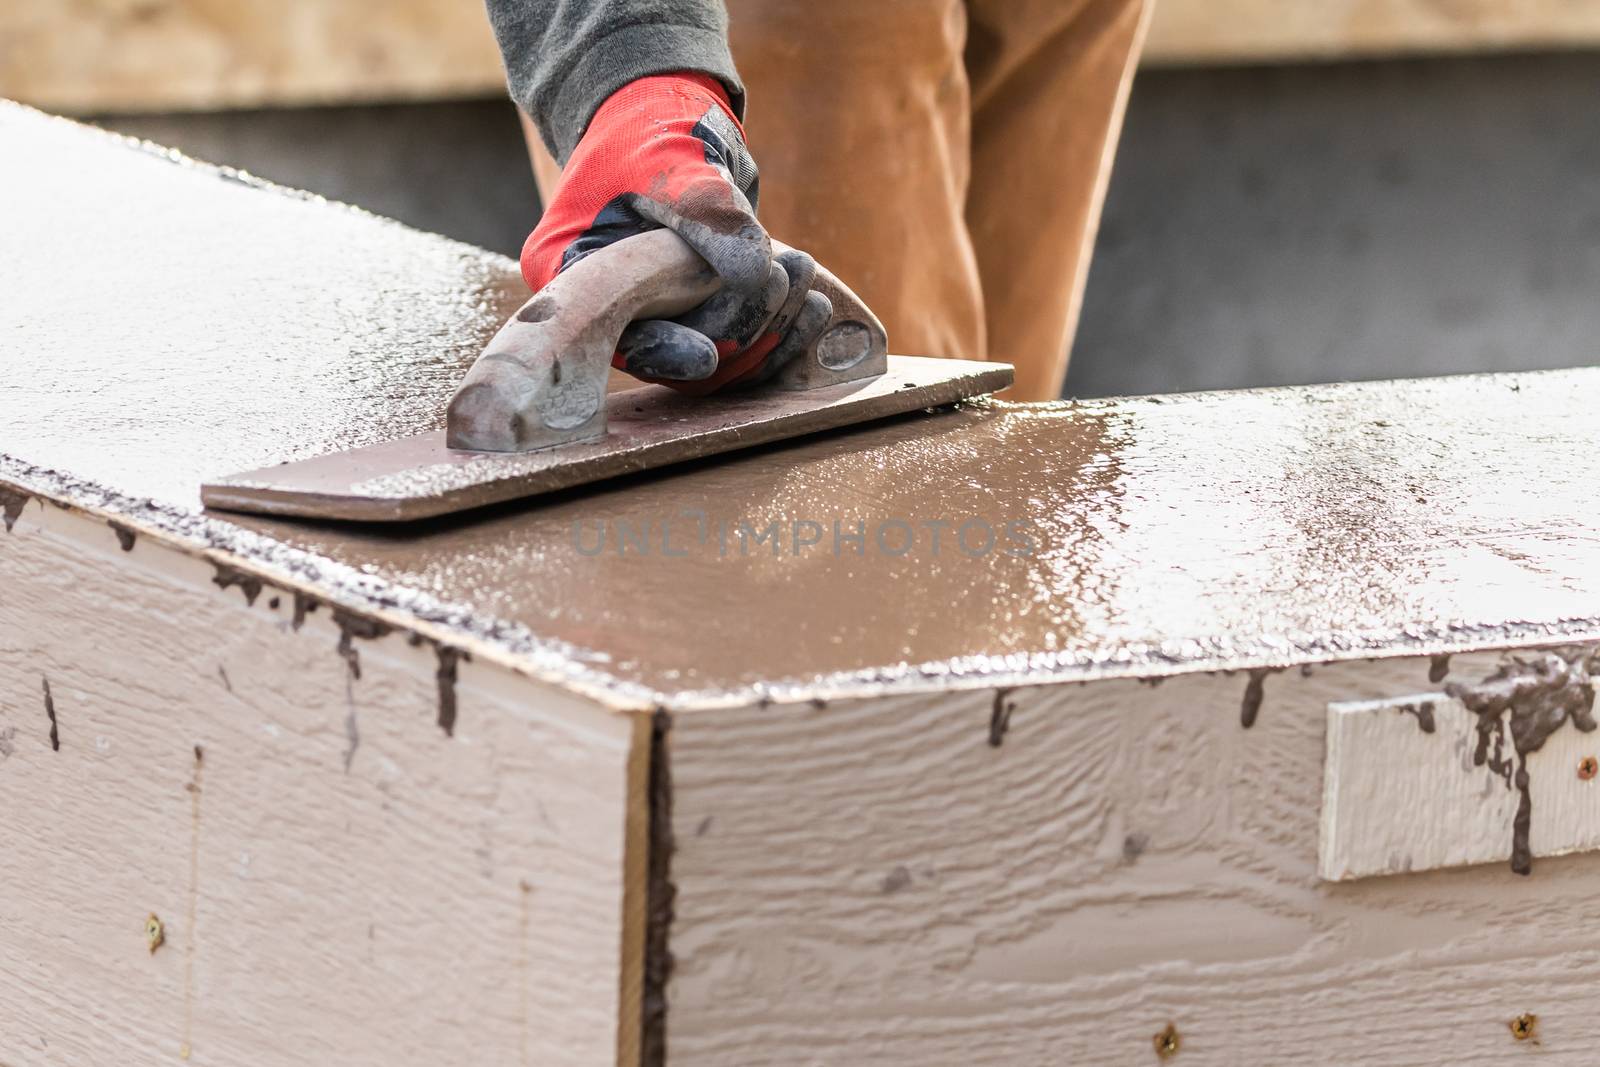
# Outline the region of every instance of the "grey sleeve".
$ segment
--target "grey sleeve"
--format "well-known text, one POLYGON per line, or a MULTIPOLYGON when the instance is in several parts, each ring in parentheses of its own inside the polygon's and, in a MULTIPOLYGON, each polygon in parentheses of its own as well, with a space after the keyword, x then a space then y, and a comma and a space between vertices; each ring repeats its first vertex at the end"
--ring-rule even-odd
POLYGON ((742 114, 744 93, 727 43, 727 15, 723 0, 486 0, 487 10, 503 56, 512 99, 530 115, 557 161, 565 163, 601 102, 618 89, 639 77, 676 71, 694 71, 717 77, 728 89, 736 111, 742 114))

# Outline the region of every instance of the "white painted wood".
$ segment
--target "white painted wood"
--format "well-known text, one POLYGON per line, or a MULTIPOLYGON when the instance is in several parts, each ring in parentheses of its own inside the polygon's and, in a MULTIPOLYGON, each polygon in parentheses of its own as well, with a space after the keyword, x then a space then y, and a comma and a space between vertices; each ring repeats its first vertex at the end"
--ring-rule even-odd
MULTIPOLYGON (((1477 719, 1461 703, 1438 691, 1391 699, 1330 704, 1319 858, 1320 877, 1338 880, 1509 860, 1519 796, 1508 776, 1474 763, 1477 719), (1422 721, 1432 722, 1432 734, 1421 729, 1422 721)), ((1600 777, 1579 775, 1582 761, 1600 756, 1600 736, 1567 726, 1554 732, 1526 761, 1533 816, 1529 842, 1534 856, 1551 856, 1600 848, 1600 777)), ((1514 758, 1508 736, 1503 741, 1506 758, 1514 758)))
MULTIPOLYGON (((1600 1009, 1600 930, 1590 921, 1600 856, 1539 859, 1526 879, 1500 864, 1339 884, 1317 878, 1326 705, 1427 689, 1430 661, 1407 658, 1267 674, 1256 726, 1240 727, 1245 674, 1174 677, 1155 687, 1127 680, 1016 690, 1002 745, 990 747, 993 692, 689 713, 676 717, 671 737, 676 915, 669 944, 677 963, 669 986, 668 1063, 700 1067, 870 1063, 878 1065, 1155 1064, 1151 1037, 1172 1021, 1183 1039, 1178 1065, 1501 1065, 1524 1053, 1554 1064, 1591 1065, 1600 1009), (1540 1015, 1538 1046, 1514 1040, 1507 1023, 1525 1011, 1540 1015)), ((1479 680, 1494 670, 1496 656, 1475 654, 1452 661, 1450 679, 1479 680)))
POLYGON ((292 601, 268 587, 249 606, 240 588, 218 588, 211 566, 140 537, 126 553, 104 523, 32 501, 0 543, 0 995, 0 1065, 167 1064, 267 1065, 611 1064, 633 1047, 639 979, 624 974, 624 858, 633 724, 483 662, 461 664, 454 736, 440 730, 436 654, 399 634, 353 642, 361 676, 351 675, 326 607, 294 629, 292 601), (150 912, 165 924, 165 943, 151 955, 142 928, 150 912), (49 682, 59 749, 52 749, 43 689, 49 682))
MULTIPOLYGON (((1424 691, 1431 663, 1412 657, 1265 674, 1255 726, 1240 725, 1248 675, 1187 675, 1154 685, 1117 679, 1016 690, 1001 697, 1007 725, 996 748, 993 691, 948 692, 813 705, 680 712, 670 735, 676 897, 667 1045, 671 1065, 1152 1063, 1151 1037, 1171 1021, 1182 1036, 1181 1063, 1496 1064, 1524 1051, 1505 1024, 1528 1010, 1541 1016, 1538 1053, 1554 1064, 1590 1063, 1600 985, 1600 932, 1587 922, 1600 857, 1540 860, 1529 879, 1498 865, 1331 885, 1316 877, 1327 705, 1424 691)), ((0 1064, 170 1063, 188 1043, 193 1063, 630 1063, 639 931, 628 934, 623 869, 643 857, 639 811, 626 798, 643 763, 629 722, 477 662, 463 666, 456 736, 439 732, 433 657, 396 635, 356 644, 363 676, 352 680, 325 610, 294 631, 288 604, 216 587, 210 565, 140 537, 128 554, 100 522, 31 501, 0 546, 0 811, 0 957, 29 963, 0 969, 0 1064), (167 944, 148 955, 140 926, 152 910, 167 924, 167 944), (41 689, 50 678, 61 750, 50 749, 41 689), (346 774, 352 711, 361 740, 346 774), (195 795, 193 744, 207 753, 195 795)), ((1497 655, 1457 656, 1451 679, 1485 678, 1497 655)))

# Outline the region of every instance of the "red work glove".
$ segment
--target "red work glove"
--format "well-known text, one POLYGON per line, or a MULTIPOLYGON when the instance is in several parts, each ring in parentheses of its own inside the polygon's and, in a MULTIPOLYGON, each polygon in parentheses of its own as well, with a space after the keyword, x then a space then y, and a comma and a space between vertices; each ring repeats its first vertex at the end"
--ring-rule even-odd
POLYGON ((724 287, 701 306, 675 320, 633 323, 623 335, 613 364, 635 376, 698 394, 765 380, 819 336, 833 312, 826 297, 810 290, 816 264, 806 254, 792 250, 774 259, 768 235, 755 217, 759 178, 725 88, 709 76, 685 73, 641 78, 621 88, 601 105, 569 160, 544 215, 524 246, 520 262, 525 280, 536 293, 561 270, 591 252, 632 235, 660 227, 673 229, 713 267, 724 287))

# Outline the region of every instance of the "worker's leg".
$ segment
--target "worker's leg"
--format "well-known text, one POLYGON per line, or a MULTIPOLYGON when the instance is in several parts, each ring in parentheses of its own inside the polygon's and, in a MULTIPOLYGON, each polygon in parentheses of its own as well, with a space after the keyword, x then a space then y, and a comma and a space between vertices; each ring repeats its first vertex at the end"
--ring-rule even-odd
POLYGON ((761 174, 759 216, 773 236, 809 252, 855 290, 884 321, 893 352, 982 359, 985 351, 982 299, 975 259, 964 219, 969 173, 968 119, 970 106, 963 57, 966 12, 962 0, 728 0, 732 51, 748 92, 747 135, 761 174))
POLYGON ((1017 365, 1017 384, 1009 396, 1031 400, 1055 398, 1060 393, 1126 100, 1152 4, 1150 0, 970 0, 967 63, 972 90, 972 185, 966 213, 985 294, 990 357, 1017 365))
MULTIPOLYGON (((773 236, 812 254, 859 294, 883 320, 894 352, 980 359, 985 355, 983 300, 964 214, 968 191, 970 102, 963 56, 966 12, 964 0, 728 0, 732 49, 747 90, 746 132, 760 172, 759 216, 773 236)), ((528 140, 541 195, 547 198, 560 172, 530 128, 528 140)))

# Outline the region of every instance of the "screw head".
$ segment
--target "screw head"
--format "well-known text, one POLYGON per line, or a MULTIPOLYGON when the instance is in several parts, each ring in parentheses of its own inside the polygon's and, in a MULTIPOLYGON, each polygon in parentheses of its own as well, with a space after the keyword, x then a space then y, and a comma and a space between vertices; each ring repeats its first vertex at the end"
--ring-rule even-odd
POLYGON ((1579 779, 1585 781, 1593 780, 1600 772, 1600 762, 1593 754, 1582 758, 1579 762, 1577 772, 1579 779))
POLYGON ((1515 1040, 1524 1041, 1534 1038, 1537 1030, 1538 1016, 1532 1013, 1523 1013, 1509 1022, 1509 1028, 1515 1040))
POLYGON ((149 952, 153 954, 164 942, 164 927, 159 917, 152 913, 145 920, 144 930, 149 952))
POLYGON ((1171 1059, 1177 1055, 1181 1047, 1181 1037, 1175 1025, 1169 1022, 1164 1029, 1153 1037, 1153 1046, 1158 1058, 1164 1060, 1171 1059))

